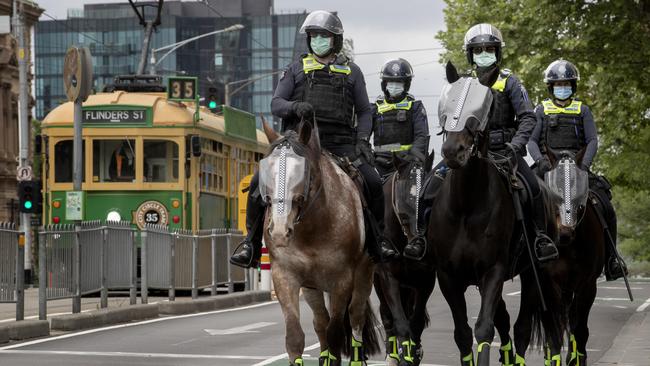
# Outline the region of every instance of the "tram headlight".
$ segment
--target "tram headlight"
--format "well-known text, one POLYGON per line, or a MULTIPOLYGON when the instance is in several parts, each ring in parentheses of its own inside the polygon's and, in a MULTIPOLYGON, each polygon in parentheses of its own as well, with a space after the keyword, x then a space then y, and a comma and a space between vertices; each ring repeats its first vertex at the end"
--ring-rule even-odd
POLYGON ((116 211, 112 211, 108 213, 107 217, 107 221, 121 221, 121 215, 116 211))

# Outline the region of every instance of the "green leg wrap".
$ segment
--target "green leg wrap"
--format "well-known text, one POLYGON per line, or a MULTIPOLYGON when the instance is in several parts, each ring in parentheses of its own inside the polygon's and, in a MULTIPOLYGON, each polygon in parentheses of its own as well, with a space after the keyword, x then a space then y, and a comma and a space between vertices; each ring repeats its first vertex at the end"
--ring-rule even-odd
POLYGON ((515 365, 518 366, 525 366, 525 358, 522 356, 518 354, 515 354, 515 365))
POLYGON ((464 366, 474 366, 474 363, 473 352, 461 358, 461 365, 464 366))
POLYGON ((567 364, 569 365, 576 366, 584 366, 581 361, 584 360, 585 355, 577 350, 577 343, 573 334, 571 334, 569 339, 570 343, 570 354, 569 360, 567 364))
POLYGON ((392 358, 399 361, 399 357, 397 345, 397 341, 396 336, 391 336, 390 338, 389 336, 387 343, 387 347, 388 357, 392 358))
POLYGON ((364 366, 366 358, 364 353, 363 346, 363 342, 358 341, 353 337, 351 342, 353 351, 349 366, 364 366))
POLYGON ((337 359, 334 355, 330 354, 329 350, 326 349, 320 353, 319 360, 319 366, 330 366, 332 362, 332 361, 336 361, 337 359))
POLYGON ((289 365, 292 366, 303 366, 304 364, 302 357, 298 357, 289 365))
POLYGON ((500 349, 500 361, 502 365, 503 366, 514 366, 513 362, 514 360, 514 355, 513 351, 512 342, 510 341, 506 344, 501 346, 500 349))
POLYGON ((415 342, 410 339, 409 340, 403 341, 401 344, 401 351, 403 355, 404 360, 410 363, 413 363, 414 359, 412 351, 414 346, 416 345, 415 342))

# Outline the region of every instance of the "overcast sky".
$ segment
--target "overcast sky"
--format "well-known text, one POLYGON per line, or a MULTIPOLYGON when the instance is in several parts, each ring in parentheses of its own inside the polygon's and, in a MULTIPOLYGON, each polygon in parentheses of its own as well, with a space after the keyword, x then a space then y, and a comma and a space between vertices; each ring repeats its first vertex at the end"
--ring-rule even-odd
MULTIPOLYGON (((432 139, 438 130, 437 121, 437 97, 444 82, 444 70, 438 61, 440 49, 421 51, 397 52, 363 55, 368 52, 411 50, 416 49, 439 48, 439 44, 434 37, 437 32, 445 28, 443 13, 444 4, 442 0, 410 0, 406 1, 384 0, 365 1, 343 0, 313 1, 309 0, 275 0, 275 12, 305 10, 310 11, 319 9, 337 11, 343 23, 346 38, 353 38, 356 56, 355 61, 366 75, 366 80, 371 101, 381 93, 378 72, 384 62, 392 58, 402 57, 406 59, 414 66, 415 76, 411 89, 412 94, 423 101, 429 115, 432 139)), ((126 2, 126 0, 38 0, 37 3, 50 15, 58 19, 66 19, 67 8, 83 8, 83 4, 92 3, 126 2)), ((434 141, 436 153, 440 151, 439 138, 434 141)), ((50 19, 44 16, 40 19, 50 19)))

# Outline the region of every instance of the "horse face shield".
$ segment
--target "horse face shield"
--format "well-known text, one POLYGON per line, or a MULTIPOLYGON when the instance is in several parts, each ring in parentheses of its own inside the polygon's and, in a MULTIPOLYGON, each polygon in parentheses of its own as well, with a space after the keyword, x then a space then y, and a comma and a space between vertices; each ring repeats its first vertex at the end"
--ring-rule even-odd
POLYGON ((560 216, 562 226, 572 229, 574 229, 578 223, 581 213, 583 213, 588 199, 588 173, 578 167, 575 161, 572 157, 566 156, 560 160, 555 168, 545 174, 545 181, 552 191, 562 197, 563 201, 560 207, 560 216))
POLYGON ((424 178, 424 170, 422 166, 418 164, 411 164, 410 169, 403 175, 399 173, 395 183, 395 208, 406 235, 409 239, 414 235, 418 235, 418 230, 417 226, 419 210, 419 197, 422 191, 422 186, 424 178))
POLYGON ((283 144, 274 149, 268 156, 260 161, 260 191, 263 201, 271 205, 271 218, 282 218, 286 219, 292 211, 294 201, 304 201, 309 186, 308 179, 309 175, 308 170, 308 165, 305 158, 297 154, 291 146, 287 144, 283 144))

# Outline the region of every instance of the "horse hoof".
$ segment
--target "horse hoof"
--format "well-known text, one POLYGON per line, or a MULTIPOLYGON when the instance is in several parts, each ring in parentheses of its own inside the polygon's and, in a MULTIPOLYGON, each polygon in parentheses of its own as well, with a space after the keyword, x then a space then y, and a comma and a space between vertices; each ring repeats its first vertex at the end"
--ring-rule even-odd
POLYGON ((571 359, 567 361, 567 366, 586 366, 587 364, 586 360, 586 356, 580 355, 575 358, 571 359))
POLYGON ((386 366, 399 366, 398 362, 399 361, 394 358, 390 356, 386 356, 385 363, 386 361, 386 366))

